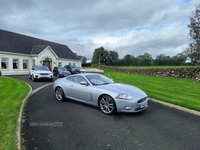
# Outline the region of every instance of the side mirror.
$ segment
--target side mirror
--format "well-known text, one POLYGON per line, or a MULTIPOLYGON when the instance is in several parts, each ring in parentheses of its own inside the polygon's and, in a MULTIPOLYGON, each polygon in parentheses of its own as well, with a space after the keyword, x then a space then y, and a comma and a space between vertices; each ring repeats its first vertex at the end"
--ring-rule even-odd
POLYGON ((113 84, 114 82, 114 81, 111 77, 110 79, 112 82, 113 84))
POLYGON ((82 85, 86 85, 87 87, 88 83, 85 81, 81 81, 80 84, 82 85))

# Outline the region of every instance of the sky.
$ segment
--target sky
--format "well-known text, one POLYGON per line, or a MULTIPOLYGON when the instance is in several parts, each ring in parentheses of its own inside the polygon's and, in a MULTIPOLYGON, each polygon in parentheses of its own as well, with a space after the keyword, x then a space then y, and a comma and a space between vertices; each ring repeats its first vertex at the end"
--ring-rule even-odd
POLYGON ((92 59, 93 53, 96 48, 103 47, 109 51, 115 51, 119 54, 119 58, 122 59, 125 55, 129 54, 135 57, 142 55, 146 52, 150 54, 154 59, 158 55, 163 54, 172 57, 184 51, 190 41, 190 39, 188 35, 189 29, 188 30, 189 18, 195 9, 195 5, 200 4, 199 0, 164 0, 160 1, 156 0, 55 0, 0 0, 0 29, 9 31, 58 43, 66 45, 75 53, 76 53, 80 56, 84 56, 88 60, 92 59))

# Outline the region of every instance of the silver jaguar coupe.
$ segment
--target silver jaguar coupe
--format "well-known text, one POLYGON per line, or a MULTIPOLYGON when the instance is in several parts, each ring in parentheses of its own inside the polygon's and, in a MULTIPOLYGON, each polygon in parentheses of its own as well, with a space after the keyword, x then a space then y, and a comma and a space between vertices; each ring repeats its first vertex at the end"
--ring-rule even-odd
POLYGON ((148 106, 148 97, 145 92, 138 88, 134 86, 126 84, 118 83, 116 83, 112 80, 103 75, 95 73, 84 73, 80 74, 76 74, 55 80, 54 84, 55 96, 58 101, 61 101, 65 99, 65 98, 81 102, 87 104, 95 106, 100 108, 101 111, 106 114, 112 114, 115 112, 127 112, 131 113, 138 112, 145 110, 148 106))

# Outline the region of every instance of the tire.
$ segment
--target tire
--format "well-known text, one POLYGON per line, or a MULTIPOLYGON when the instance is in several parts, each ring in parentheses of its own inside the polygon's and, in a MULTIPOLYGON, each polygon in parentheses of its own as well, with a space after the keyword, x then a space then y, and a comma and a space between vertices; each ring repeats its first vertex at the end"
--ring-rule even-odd
POLYGON ((114 101, 112 97, 108 95, 103 95, 102 97, 101 95, 99 102, 99 106, 102 112, 105 114, 109 115, 114 113, 116 109, 116 106, 114 101))
POLYGON ((57 77, 60 78, 60 74, 58 73, 57 72, 57 77))
POLYGON ((29 76, 30 80, 32 77, 30 73, 29 76))
POLYGON ((56 100, 61 101, 65 99, 65 97, 63 89, 61 87, 57 87, 55 91, 55 94, 56 100))
POLYGON ((32 73, 31 79, 34 83, 35 80, 34 75, 32 73))

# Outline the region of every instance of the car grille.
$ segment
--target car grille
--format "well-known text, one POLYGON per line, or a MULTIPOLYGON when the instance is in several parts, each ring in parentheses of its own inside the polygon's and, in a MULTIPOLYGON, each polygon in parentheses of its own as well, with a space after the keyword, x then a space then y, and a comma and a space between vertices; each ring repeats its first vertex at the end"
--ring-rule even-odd
POLYGON ((40 75, 50 75, 47 73, 40 73, 40 75))
POLYGON ((137 103, 141 103, 147 100, 147 97, 144 98, 139 100, 138 99, 137 103))

